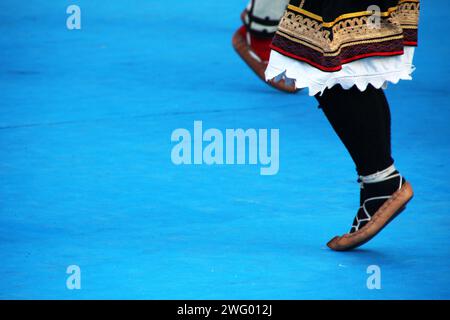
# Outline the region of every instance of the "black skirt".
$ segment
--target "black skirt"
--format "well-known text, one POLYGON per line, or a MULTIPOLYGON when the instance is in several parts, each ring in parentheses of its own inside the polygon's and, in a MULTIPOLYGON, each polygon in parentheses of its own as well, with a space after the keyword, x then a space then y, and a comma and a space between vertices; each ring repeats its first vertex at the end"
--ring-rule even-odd
POLYGON ((419 0, 291 0, 281 21, 272 43, 272 49, 284 55, 307 63, 323 71, 333 72, 341 70, 343 64, 363 58, 375 56, 391 56, 403 54, 405 46, 417 46, 418 25, 420 5, 419 0))

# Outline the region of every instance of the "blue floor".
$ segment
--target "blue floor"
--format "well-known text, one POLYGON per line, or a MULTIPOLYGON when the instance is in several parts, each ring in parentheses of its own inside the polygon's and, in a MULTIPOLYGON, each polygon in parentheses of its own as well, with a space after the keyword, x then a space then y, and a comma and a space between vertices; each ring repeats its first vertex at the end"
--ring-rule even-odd
POLYGON ((447 0, 424 1, 421 16, 420 47, 416 53, 415 79, 387 89, 393 116, 393 149, 397 165, 413 185, 417 194, 408 209, 370 244, 350 253, 333 253, 324 245, 333 236, 347 232, 356 210, 359 191, 353 164, 313 99, 304 94, 286 95, 270 89, 250 72, 230 47, 231 35, 238 26, 244 0, 213 1, 205 0, 168 2, 152 0, 106 1, 83 0, 71 1, 32 0, 25 2, 2 0, 0 10, 0 299, 84 299, 88 298, 169 299, 450 299, 450 165, 450 75, 450 47, 443 37, 450 5, 447 0), (172 131, 177 128, 192 128, 194 120, 202 120, 204 128, 280 128, 280 172, 274 176, 261 176, 256 166, 174 166, 170 159, 172 131), (70 31, 66 29, 66 7, 72 3, 82 7, 82 29, 70 31), (81 267, 81 290, 66 289, 66 267, 73 264, 81 267), (368 265, 381 267, 382 290, 369 290, 366 285, 368 265))

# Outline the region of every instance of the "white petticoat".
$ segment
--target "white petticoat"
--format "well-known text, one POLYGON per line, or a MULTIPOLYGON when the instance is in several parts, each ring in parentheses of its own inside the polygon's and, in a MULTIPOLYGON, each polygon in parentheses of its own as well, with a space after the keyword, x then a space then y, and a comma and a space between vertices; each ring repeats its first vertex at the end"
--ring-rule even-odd
POLYGON ((322 92, 327 88, 330 88, 339 83, 344 89, 349 89, 355 85, 363 92, 370 83, 376 88, 386 88, 388 83, 397 83, 401 80, 412 80, 411 75, 415 69, 413 63, 413 59, 415 47, 405 47, 404 54, 402 55, 386 57, 370 57, 348 63, 343 65, 341 71, 331 72, 324 72, 304 62, 287 57, 273 50, 271 52, 269 64, 265 73, 267 81, 282 76, 295 80, 296 88, 308 88, 310 97, 322 92))

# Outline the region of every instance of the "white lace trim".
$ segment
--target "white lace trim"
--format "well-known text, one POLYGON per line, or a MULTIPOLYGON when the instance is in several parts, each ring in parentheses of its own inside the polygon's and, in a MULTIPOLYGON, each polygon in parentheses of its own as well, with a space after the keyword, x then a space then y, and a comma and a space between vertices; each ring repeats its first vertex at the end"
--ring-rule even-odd
POLYGON ((282 76, 295 80, 296 88, 308 88, 310 97, 318 93, 322 93, 326 88, 330 88, 339 83, 345 89, 349 89, 355 85, 363 92, 370 83, 377 88, 386 88, 389 82, 396 84, 401 80, 412 80, 411 74, 416 70, 413 64, 414 47, 405 47, 405 51, 403 55, 387 57, 371 57, 344 64, 340 71, 332 72, 324 72, 306 63, 285 56, 273 50, 271 52, 270 61, 265 73, 267 81, 282 76))

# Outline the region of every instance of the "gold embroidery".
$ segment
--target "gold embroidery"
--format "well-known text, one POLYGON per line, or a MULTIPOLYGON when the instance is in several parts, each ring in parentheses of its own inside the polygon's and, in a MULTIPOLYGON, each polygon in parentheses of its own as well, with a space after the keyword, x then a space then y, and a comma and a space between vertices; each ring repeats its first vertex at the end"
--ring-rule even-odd
POLYGON ((411 3, 406 3, 402 2, 399 6, 398 10, 392 13, 392 17, 397 20, 399 21, 399 22, 403 27, 408 26, 414 26, 416 29, 418 25, 420 4, 417 2, 411 3))
MULTIPOLYGON (((288 5, 288 8, 292 10, 322 22, 324 27, 331 27, 340 20, 372 14, 372 11, 365 11, 355 12, 347 14, 344 14, 338 17, 332 22, 325 22, 322 17, 313 13, 303 9, 304 4, 306 0, 302 0, 302 1, 298 7, 292 5, 288 5)), ((385 17, 389 16, 392 12, 397 10, 398 6, 390 8, 385 12, 380 13, 381 17, 385 17)), ((418 6, 420 2, 419 0, 399 0, 399 5, 409 2, 410 3, 414 3, 418 6)))
MULTIPOLYGON (((329 22, 325 22, 322 17, 306 10, 302 9, 301 7, 297 7, 292 5, 288 5, 288 8, 318 21, 321 22, 323 27, 331 27, 333 26, 340 21, 346 19, 363 16, 371 15, 373 11, 363 11, 346 14, 344 14, 338 17, 333 21, 329 22)), ((386 17, 399 8, 396 5, 396 7, 389 8, 386 12, 381 12, 380 15, 382 17, 386 17)))
POLYGON ((414 0, 404 0, 399 2, 398 6, 387 11, 380 21, 380 27, 374 28, 369 21, 371 13, 362 16, 358 16, 353 14, 345 15, 349 18, 339 20, 337 19, 332 28, 325 28, 324 24, 316 16, 311 19, 311 14, 295 14, 300 10, 291 11, 287 10, 280 22, 278 35, 287 38, 292 41, 303 44, 328 56, 338 56, 342 48, 359 43, 379 42, 403 37, 403 29, 416 29, 418 24, 419 6, 419 2, 414 0))
POLYGON ((309 43, 303 41, 289 36, 285 34, 283 34, 277 33, 285 38, 287 38, 292 41, 298 43, 315 50, 323 53, 323 56, 331 57, 338 56, 341 54, 342 49, 350 46, 357 45, 365 44, 376 43, 388 40, 392 40, 401 39, 403 38, 403 35, 395 36, 387 38, 379 39, 366 40, 347 43, 342 45, 336 52, 330 53, 325 52, 322 48, 319 48, 314 46, 309 43))

